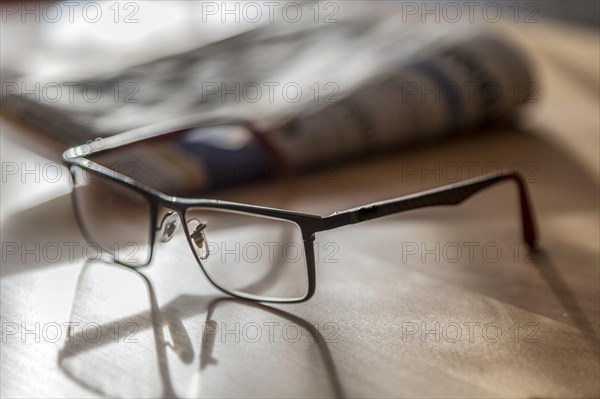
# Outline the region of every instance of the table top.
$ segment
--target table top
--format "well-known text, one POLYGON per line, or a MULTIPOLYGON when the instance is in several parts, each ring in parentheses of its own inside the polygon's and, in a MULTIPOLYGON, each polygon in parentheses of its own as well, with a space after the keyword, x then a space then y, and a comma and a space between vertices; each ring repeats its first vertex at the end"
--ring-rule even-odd
MULTIPOLYGON (((187 396, 222 397, 599 397, 599 322, 599 172, 599 41, 597 33, 544 25, 515 28, 512 34, 530 49, 540 77, 539 101, 529 105, 522 127, 499 126, 476 135, 369 158, 360 163, 340 165, 291 179, 214 193, 215 197, 326 215, 337 210, 407 194, 503 168, 518 168, 528 183, 540 235, 540 250, 532 254, 521 242, 516 189, 507 183, 489 189, 459 206, 425 209, 317 234, 317 292, 308 303, 289 305, 255 304, 226 297, 211 286, 200 271, 182 235, 158 247, 151 265, 139 271, 85 257, 86 249, 72 214, 67 175, 35 182, 27 175, 2 201, 14 213, 3 220, 3 255, 0 284, 2 332, 0 389, 3 397, 187 396)), ((3 162, 41 169, 56 163, 61 148, 3 116, 0 120, 3 162)))

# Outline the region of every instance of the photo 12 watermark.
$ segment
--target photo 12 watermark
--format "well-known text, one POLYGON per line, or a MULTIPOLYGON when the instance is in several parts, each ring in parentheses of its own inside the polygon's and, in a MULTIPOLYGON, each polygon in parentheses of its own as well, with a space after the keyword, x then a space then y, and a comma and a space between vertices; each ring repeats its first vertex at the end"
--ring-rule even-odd
POLYGON ((276 343, 280 342, 294 344, 308 338, 317 343, 335 343, 339 342, 339 336, 340 326, 335 322, 318 322, 312 323, 308 326, 302 326, 294 322, 263 321, 259 322, 219 322, 212 320, 208 320, 202 323, 202 343, 219 342, 223 344, 242 343, 276 343))
POLYGON ((423 241, 419 242, 405 241, 400 244, 400 258, 403 263, 439 264, 444 263, 494 263, 505 262, 518 264, 519 263, 536 263, 537 259, 535 254, 526 245, 519 242, 505 243, 501 243, 493 241, 471 241, 427 242, 423 241))
POLYGON ((140 89, 138 83, 134 81, 116 81, 112 82, 100 81, 82 81, 48 82, 2 81, 2 104, 10 101, 58 104, 73 104, 86 103, 95 104, 101 102, 109 102, 117 104, 135 104, 140 102, 138 95, 140 89))
POLYGON ((95 242, 64 241, 60 242, 56 241, 45 242, 35 241, 24 241, 4 241, 0 244, 2 249, 1 262, 4 264, 12 262, 23 264, 32 263, 44 263, 48 264, 65 263, 71 263, 83 261, 90 263, 100 262, 105 260, 120 259, 131 264, 143 263, 138 258, 147 252, 140 244, 133 242, 116 242, 107 244, 103 246, 95 242))
MULTIPOLYGON (((228 241, 207 241, 207 247, 208 253, 211 258, 224 264, 272 264, 276 262, 285 262, 286 264, 301 263, 306 262, 303 243, 297 242, 265 241, 246 241, 242 242, 234 240, 228 241)), ((330 241, 322 243, 318 241, 314 241, 313 246, 315 261, 319 263, 339 263, 338 253, 340 249, 338 244, 330 241)))
POLYGON ((300 103, 330 104, 339 101, 340 84, 333 82, 270 81, 258 82, 229 82, 203 81, 201 85, 201 100, 202 104, 213 103, 245 103, 252 104, 260 102, 272 103, 287 103, 291 104, 300 103))
POLYGON ((293 1, 204 1, 200 3, 202 23, 244 23, 248 24, 284 22, 294 24, 304 23, 325 24, 334 24, 339 22, 340 1, 305 1, 301 2, 293 1))
POLYGON ((539 103, 538 95, 540 91, 539 86, 536 82, 516 82, 505 88, 501 82, 491 81, 481 82, 477 81, 449 82, 444 83, 429 81, 403 81, 398 85, 393 86, 402 93, 399 98, 401 104, 435 104, 444 103, 469 105, 483 103, 490 105, 509 101, 517 104, 523 98, 525 103, 539 103))
MULTIPOLYGON (((4 161, 1 163, 2 175, 2 184, 8 184, 49 183, 51 184, 66 181, 73 183, 73 176, 63 164, 51 161, 32 161, 24 162, 4 161)), ((135 161, 120 161, 112 164, 110 169, 116 172, 132 178, 136 177, 140 171, 140 167, 135 161)), ((92 183, 104 178, 86 169, 81 169, 81 173, 78 174, 77 183, 92 183)))
POLYGON ((140 326, 135 322, 130 322, 122 323, 116 322, 102 325, 95 322, 78 323, 80 322, 24 322, 2 321, 1 328, 1 339, 2 343, 6 343, 12 340, 16 340, 21 343, 57 343, 61 342, 76 343, 97 343, 101 341, 105 341, 130 344, 140 342, 136 336, 140 330, 140 326))
POLYGON ((423 183, 431 182, 443 184, 455 183, 474 179, 484 175, 497 174, 505 170, 513 170, 518 172, 527 184, 540 183, 540 166, 537 162, 529 161, 517 161, 506 164, 502 164, 494 161, 447 161, 445 162, 432 160, 416 162, 403 161, 400 165, 396 172, 399 176, 402 183, 406 183, 410 181, 417 181, 423 183))
POLYGON ((139 24, 140 9, 144 2, 140 1, 77 1, 67 0, 58 2, 26 1, 15 1, 1 2, 0 7, 2 14, 2 23, 16 20, 22 23, 76 23, 82 21, 86 23, 93 24, 104 22, 109 22, 117 24, 139 24))
POLYGON ((402 23, 413 21, 424 23, 474 23, 478 22, 497 23, 503 20, 508 22, 530 24, 539 22, 539 14, 540 8, 538 2, 528 1, 400 1, 402 23))
POLYGON ((502 342, 507 342, 531 344, 539 341, 540 324, 535 322, 515 322, 508 325, 504 325, 496 321, 463 321, 433 322, 403 321, 398 330, 402 343, 466 343, 470 344, 485 343, 495 344, 502 342))

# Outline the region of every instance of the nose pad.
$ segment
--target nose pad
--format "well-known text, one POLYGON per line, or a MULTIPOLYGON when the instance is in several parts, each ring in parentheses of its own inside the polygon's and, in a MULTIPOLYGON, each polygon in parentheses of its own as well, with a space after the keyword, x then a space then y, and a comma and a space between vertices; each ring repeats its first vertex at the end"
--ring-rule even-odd
POLYGON ((188 222, 188 228, 190 232, 191 230, 190 238, 196 247, 196 251, 200 259, 201 260, 205 260, 209 257, 210 253, 209 254, 208 244, 205 233, 205 229, 207 228, 207 224, 197 219, 193 219, 188 222))
POLYGON ((180 219, 178 215, 174 213, 168 213, 163 220, 162 227, 161 242, 165 243, 170 241, 175 234, 180 224, 180 219))

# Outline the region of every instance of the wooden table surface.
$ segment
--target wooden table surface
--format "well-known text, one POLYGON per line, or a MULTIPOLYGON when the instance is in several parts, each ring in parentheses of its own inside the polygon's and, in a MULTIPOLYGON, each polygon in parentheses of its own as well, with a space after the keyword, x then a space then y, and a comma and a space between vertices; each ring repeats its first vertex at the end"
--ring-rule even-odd
MULTIPOLYGON (((485 191, 460 206, 426 209, 318 234, 317 294, 305 304, 270 306, 239 301, 223 296, 208 284, 180 234, 167 244, 159 245, 153 263, 141 272, 102 262, 86 262, 83 258, 83 241, 75 225, 66 178, 13 185, 7 196, 16 213, 3 220, 3 256, 0 279, 2 336, 0 389, 2 397, 162 397, 599 397, 599 370, 599 233, 599 41, 597 33, 546 25, 516 28, 513 33, 530 49, 540 77, 539 103, 529 105, 522 128, 500 127, 473 137, 397 152, 307 175, 296 181, 272 182, 220 193, 216 197, 322 214, 425 189, 503 167, 517 167, 527 178, 540 232, 540 252, 531 255, 521 243, 515 189, 508 183, 485 191), (27 249, 25 257, 11 253, 11 244, 27 249)), ((1 121, 3 163, 14 162, 42 166, 56 161, 60 149, 4 117, 1 121)))

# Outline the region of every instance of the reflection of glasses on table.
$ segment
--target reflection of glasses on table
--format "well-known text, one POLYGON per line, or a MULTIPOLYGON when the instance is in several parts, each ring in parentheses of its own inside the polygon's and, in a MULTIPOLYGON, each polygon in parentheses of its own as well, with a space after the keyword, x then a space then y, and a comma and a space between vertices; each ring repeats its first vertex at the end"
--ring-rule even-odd
MULTIPOLYGON (((87 158, 107 150, 121 148, 141 140, 166 137, 158 131, 145 130, 113 136, 102 141, 69 149, 62 156, 70 168, 74 183, 73 202, 79 225, 86 239, 95 242, 118 263, 128 266, 142 266, 150 263, 157 231, 162 242, 169 241, 181 224, 190 247, 203 271, 212 284, 230 295, 265 302, 300 302, 308 300, 315 292, 315 260, 313 245, 315 233, 423 207, 458 204, 488 186, 507 180, 515 181, 519 194, 523 234, 523 239, 532 247, 535 243, 535 231, 532 211, 524 182, 517 172, 507 171, 485 176, 419 193, 335 213, 325 217, 272 208, 208 199, 193 199, 170 196, 132 178, 101 165, 87 158)), ((240 122, 212 122, 198 127, 182 129, 170 134, 196 135, 209 128, 229 126, 253 131, 252 127, 240 122)))

